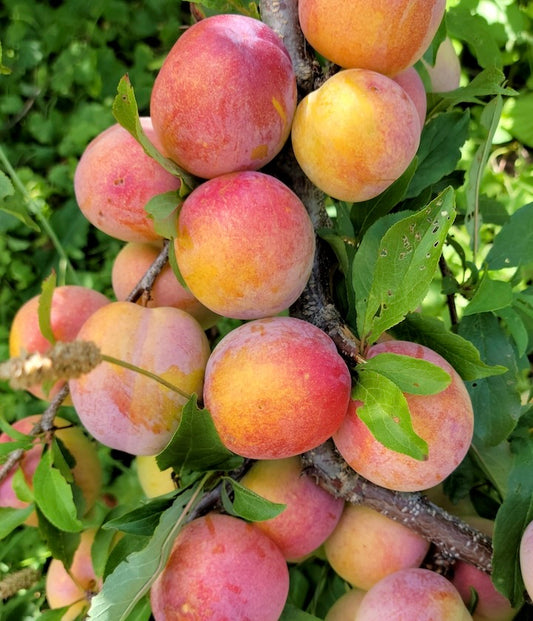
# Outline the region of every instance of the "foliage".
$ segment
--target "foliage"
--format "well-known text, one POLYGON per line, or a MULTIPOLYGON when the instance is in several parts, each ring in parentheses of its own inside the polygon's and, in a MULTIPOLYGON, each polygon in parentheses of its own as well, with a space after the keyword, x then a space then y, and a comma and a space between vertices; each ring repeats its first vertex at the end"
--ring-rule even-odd
MULTIPOLYGON (((447 358, 465 380, 475 408, 475 437, 468 457, 446 482, 445 491, 455 503, 467 497, 480 515, 495 519, 493 582, 517 607, 523 604, 523 585, 516 557, 517 542, 526 523, 532 519, 531 360, 533 345, 532 233, 533 227, 533 48, 531 41, 533 6, 512 0, 449 0, 445 28, 459 50, 463 71, 461 87, 449 94, 429 96, 428 116, 415 162, 395 184, 376 199, 355 205, 329 200, 332 227, 318 230, 339 261, 334 278, 336 304, 365 347, 387 332, 426 344, 447 358)), ((0 10, 2 24, 0 67, 0 360, 8 359, 8 330, 16 309, 41 289, 44 327, 51 293, 50 273, 59 283, 81 283, 111 295, 111 263, 122 244, 90 227, 77 208, 71 183, 76 163, 88 141, 117 118, 141 138, 135 112, 147 112, 151 86, 163 58, 189 20, 188 3, 153 0, 143 2, 66 0, 52 3, 6 0, 0 10), (118 88, 128 105, 115 98, 118 88)), ((52 556, 70 561, 80 528, 103 525, 92 551, 95 564, 107 579, 90 619, 149 619, 146 590, 168 555, 170 542, 200 494, 222 484, 225 510, 253 519, 265 518, 280 509, 249 495, 226 474, 244 464, 220 444, 209 418, 193 397, 186 407, 180 428, 158 459, 160 468, 173 467, 182 486, 179 493, 148 502, 143 497, 130 456, 99 447, 105 471, 105 495, 114 509, 101 502, 89 518, 79 518, 76 493, 65 476, 69 456, 56 441, 43 455, 34 496, 19 476, 18 493, 37 505, 41 519, 39 529, 23 527, 28 510, 0 509, 0 576, 23 566, 45 571, 52 556), (118 533, 123 537, 111 552, 111 538, 118 533)), ((398 412, 399 398, 411 371, 394 360, 377 358, 360 372, 354 395, 366 394, 369 427, 391 447, 423 459, 426 447, 411 428, 408 410, 398 412), (402 425, 391 425, 392 415, 403 416, 402 425)), ((322 618, 345 585, 318 554, 291 569, 291 594, 282 619, 322 618)), ((42 582, 0 604, 2 620, 29 618, 45 607, 42 582)), ((47 405, 2 383, 0 390, 1 418, 10 422, 43 410, 47 405)), ((195 6, 200 13, 235 12, 258 16, 257 2, 212 0, 195 6)), ((427 393, 446 382, 434 368, 416 368, 427 393)), ((165 199, 152 207, 157 220, 169 217, 165 199)), ((214 330, 213 341, 232 326, 226 319, 214 330)), ((61 415, 76 421, 74 408, 64 407, 61 415)), ((194 182, 182 175, 185 193, 194 182)))

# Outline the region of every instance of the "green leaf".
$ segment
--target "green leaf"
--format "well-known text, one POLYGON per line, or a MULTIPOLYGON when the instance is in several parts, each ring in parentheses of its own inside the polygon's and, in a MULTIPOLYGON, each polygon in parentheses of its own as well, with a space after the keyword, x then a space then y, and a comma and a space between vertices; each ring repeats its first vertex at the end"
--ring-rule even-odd
POLYGON ((104 529, 115 529, 124 532, 137 535, 151 536, 159 522, 162 512, 168 509, 172 504, 174 499, 174 495, 166 497, 157 498, 125 514, 105 522, 103 526, 104 529))
POLYGON ((13 196, 15 192, 14 186, 8 176, 4 172, 0 170, 0 201, 9 196, 13 196))
POLYGON ((412 394, 425 395, 435 394, 444 390, 451 382, 451 377, 444 369, 428 361, 394 353, 379 353, 358 367, 358 370, 373 371, 386 377, 397 385, 401 391, 412 394))
POLYGON ((12 487, 15 494, 18 499, 24 502, 33 503, 34 501, 34 494, 31 487, 26 480, 25 476, 21 467, 20 466, 16 469, 12 479, 12 487))
POLYGON ((0 414, 0 430, 15 441, 13 443, 9 442, 8 444, 13 448, 19 448, 30 449, 35 441, 35 438, 18 430, 6 421, 3 415, 0 414))
POLYGON ((57 608, 45 610, 39 613, 39 621, 62 621, 65 614, 69 609, 71 605, 67 605, 60 608, 57 608))
POLYGON ((473 381, 485 377, 500 375, 507 372, 507 368, 499 364, 491 365, 482 360, 478 349, 466 338, 450 331, 440 319, 424 316, 418 313, 413 313, 408 315, 404 321, 393 329, 394 337, 420 343, 432 349, 445 358, 464 380, 473 381))
POLYGON ((475 416, 474 443, 480 446, 495 446, 505 440, 515 425, 521 411, 521 399, 519 387, 520 375, 516 354, 509 337, 495 316, 490 312, 466 317, 459 323, 459 334, 473 343, 488 364, 504 364, 507 373, 496 376, 487 377, 466 383, 472 402, 475 416))
POLYGON ((510 282, 499 280, 494 280, 487 274, 484 275, 474 295, 469 303, 463 311, 464 316, 493 311, 509 307, 513 302, 513 291, 510 282))
POLYGON ((520 96, 514 99, 509 99, 504 105, 503 117, 505 130, 506 128, 515 139, 533 149, 533 92, 520 92, 520 96))
POLYGON ((198 4, 211 10, 211 15, 213 12, 220 13, 237 13, 258 19, 260 19, 259 9, 256 2, 253 2, 249 0, 202 0, 202 2, 198 4))
POLYGON ((370 200, 354 203, 351 210, 351 218, 358 232, 359 237, 363 237, 364 234, 369 227, 380 218, 390 213, 395 206, 404 199, 419 165, 419 156, 415 156, 406 170, 399 178, 378 196, 370 200))
POLYGON ((16 528, 24 523, 27 518, 31 515, 34 510, 34 506, 30 505, 26 507, 17 509, 9 507, 0 507, 0 540, 4 538, 16 528))
POLYGON ((476 75, 469 84, 446 93, 432 94, 428 93, 428 117, 440 110, 452 108, 460 104, 467 103, 483 104, 484 102, 479 98, 497 95, 508 96, 513 96, 517 95, 517 91, 502 86, 506 79, 506 77, 502 70, 495 67, 489 67, 476 75))
POLYGON ((145 210, 154 223, 154 228, 157 234, 167 239, 175 238, 177 227, 177 220, 180 208, 183 202, 176 191, 170 191, 152 197, 145 206, 145 210))
POLYGON ((77 532, 83 529, 83 524, 79 521, 71 487, 58 469, 53 466, 52 451, 46 450, 43 454, 34 474, 33 485, 36 504, 48 520, 57 528, 69 532, 77 532))
POLYGON ((529 342, 529 334, 523 318, 513 307, 507 307, 498 310, 496 314, 503 320, 516 345, 518 357, 525 356, 529 342))
POLYGON ((180 424, 166 447, 156 458, 159 467, 162 471, 172 466, 178 472, 189 470, 204 472, 215 470, 232 470, 242 464, 243 459, 227 449, 221 442, 212 420, 210 413, 205 409, 197 408, 197 396, 193 395, 183 408, 180 424))
POLYGON ((486 134, 475 154, 467 174, 465 189, 466 206, 465 223, 467 229, 472 239, 472 247, 477 251, 478 243, 479 229, 481 224, 479 214, 479 202, 481 182, 484 176, 487 163, 491 153, 492 143, 499 121, 503 105, 502 95, 498 95, 483 108, 480 121, 482 127, 486 130, 486 134))
POLYGON ((486 259, 489 270, 497 270, 510 267, 518 267, 533 262, 533 201, 519 209, 511 216, 509 221, 505 223, 497 235, 486 259))
POLYGON ((282 513, 286 506, 285 504, 272 502, 254 492, 235 480, 228 477, 222 477, 221 496, 224 508, 229 514, 254 522, 267 520, 275 517, 282 513), (233 492, 233 499, 231 501, 226 485, 230 486, 233 492))
MULTIPOLYGON (((382 238, 375 262, 370 291, 361 290, 359 279, 354 279, 354 289, 356 293, 357 323, 358 331, 362 340, 373 342, 385 331, 400 322, 407 314, 415 309, 426 295, 434 275, 446 236, 455 216, 453 189, 448 188, 426 207, 420 211, 405 217, 391 226, 382 238)), ((357 268, 354 264, 354 275, 357 268)))
POLYGON ((121 78, 117 88, 117 94, 113 102, 112 109, 113 114, 118 123, 124 127, 140 144, 148 155, 154 159, 166 170, 178 178, 182 181, 179 192, 179 196, 184 196, 197 184, 191 175, 179 167, 176 163, 160 154, 145 134, 140 123, 138 109, 133 87, 127 74, 121 78))
POLYGON ((374 371, 363 369, 359 373, 359 377, 352 391, 352 398, 363 403, 357 410, 357 415, 365 424, 376 439, 389 449, 405 454, 419 460, 423 460, 427 457, 428 447, 426 442, 416 434, 412 426, 408 404, 400 388, 393 382, 384 376, 374 371))
POLYGON ((170 241, 168 249, 168 260, 174 275, 178 281, 184 288, 188 290, 188 287, 182 275, 177 262, 176 254, 175 250, 174 237, 169 238, 170 241))
POLYGON ((489 67, 502 67, 502 55, 496 40, 494 34, 486 20, 481 16, 476 14, 474 15, 466 8, 456 6, 448 10, 446 16, 446 21, 449 35, 464 42, 470 47, 480 66, 484 68, 489 67))
POLYGON ((0 210, 15 217, 35 232, 40 232, 40 228, 37 224, 31 217, 25 199, 17 200, 14 199, 6 201, 5 198, 14 196, 15 192, 13 184, 8 176, 4 172, 0 170, 0 210))
POLYGON ((196 489, 188 489, 178 496, 170 507, 162 513, 159 523, 146 546, 140 550, 132 553, 107 576, 102 589, 92 600, 88 618, 93 621, 124 621, 148 591, 166 564, 176 537, 186 521, 188 513, 201 490, 199 485, 196 489))
POLYGON ((52 345, 55 344, 56 340, 51 324, 51 311, 53 294, 57 283, 57 279, 55 271, 52 271, 50 275, 42 282, 42 287, 38 305, 38 316, 39 328, 42 334, 52 345))
POLYGON ((55 527, 37 507, 38 523, 39 533, 43 541, 45 542, 53 557, 61 561, 67 568, 71 565, 75 551, 79 545, 81 536, 79 532, 74 533, 65 531, 59 528, 55 527))
POLYGON ((321 619, 315 616, 300 609, 289 603, 284 607, 284 608, 280 617, 279 616, 279 621, 318 621, 321 619))
POLYGON ((425 189, 438 181, 455 170, 457 164, 461 157, 461 149, 467 138, 469 130, 470 114, 468 110, 464 111, 455 110, 448 112, 442 113, 430 119, 423 128, 420 144, 417 152, 418 166, 406 192, 407 198, 412 198, 417 196, 425 189))
POLYGON ((522 604, 524 596, 524 585, 520 569, 518 553, 521 538, 527 524, 533 520, 533 478, 530 474, 533 470, 533 440, 531 432, 533 425, 533 408, 521 417, 511 438, 511 444, 513 452, 513 466, 509 478, 508 493, 496 516, 493 539, 494 554, 492 579, 497 589, 509 599, 514 607, 518 607, 522 604))

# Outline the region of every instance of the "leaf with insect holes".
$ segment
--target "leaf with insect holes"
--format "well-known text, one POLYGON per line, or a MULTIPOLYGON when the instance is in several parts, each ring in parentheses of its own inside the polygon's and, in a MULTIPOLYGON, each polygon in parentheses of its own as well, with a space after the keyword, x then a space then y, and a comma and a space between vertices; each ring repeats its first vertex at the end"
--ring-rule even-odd
POLYGON ((118 123, 123 127, 140 143, 147 155, 153 158, 166 170, 178 178, 182 181, 179 191, 180 196, 185 196, 196 184, 192 176, 182 169, 174 162, 168 158, 164 157, 154 146, 148 138, 142 128, 139 117, 138 109, 133 87, 127 74, 121 78, 117 88, 117 94, 113 102, 112 109, 113 114, 118 123))
POLYGON ((426 207, 395 222, 382 236, 377 251, 373 257, 366 256, 363 263, 359 259, 359 251, 355 257, 353 271, 353 283, 356 296, 357 326, 360 339, 372 343, 385 331, 402 321, 406 315, 417 307, 426 295, 434 275, 448 231, 455 219, 454 198, 453 188, 447 188, 426 207))
POLYGON ((359 372, 358 380, 352 392, 352 398, 363 403, 357 408, 357 415, 368 428, 374 437, 387 448, 412 457, 418 460, 426 459, 428 451, 427 442, 417 435, 412 426, 409 408, 406 400, 400 388, 391 380, 377 372, 363 368, 359 372))

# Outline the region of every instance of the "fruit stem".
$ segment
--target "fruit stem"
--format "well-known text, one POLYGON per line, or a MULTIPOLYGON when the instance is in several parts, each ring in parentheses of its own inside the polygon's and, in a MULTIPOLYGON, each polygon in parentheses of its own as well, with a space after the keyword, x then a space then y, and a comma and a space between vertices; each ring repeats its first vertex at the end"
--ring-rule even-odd
POLYGON ((188 400, 193 396, 185 392, 175 385, 167 381, 160 376, 147 370, 133 364, 105 354, 101 355, 102 360, 112 364, 114 364, 141 374, 152 379, 188 400))

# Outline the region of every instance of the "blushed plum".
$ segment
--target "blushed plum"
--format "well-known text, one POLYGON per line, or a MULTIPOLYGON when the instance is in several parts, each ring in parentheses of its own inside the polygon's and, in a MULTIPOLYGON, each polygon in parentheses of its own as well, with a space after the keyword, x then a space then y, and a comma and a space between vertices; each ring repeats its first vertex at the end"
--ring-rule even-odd
POLYGON ((433 395, 422 395, 404 394, 410 410, 414 431, 428 443, 428 455, 426 460, 418 460, 387 448, 375 439, 368 428, 356 414, 361 402, 351 401, 348 414, 334 437, 336 447, 350 466, 363 476, 381 486, 400 491, 418 491, 430 488, 440 483, 458 466, 465 456, 472 442, 474 421, 472 404, 464 383, 459 375, 444 358, 429 348, 412 342, 391 340, 372 346, 367 353, 368 359, 384 351, 423 359, 439 366, 450 374, 452 381, 445 390, 433 395))
POLYGON ((283 459, 256 461, 241 481, 243 485, 270 501, 287 505, 282 513, 274 518, 258 522, 256 526, 276 543, 288 561, 296 561, 311 553, 321 546, 337 525, 343 509, 344 501, 333 496, 318 486, 313 479, 303 474, 301 461, 297 455, 283 459))
POLYGON ((229 620, 278 621, 285 604, 289 587, 289 574, 286 562, 276 545, 254 525, 232 516, 212 513, 186 524, 176 538, 168 563, 151 588, 151 604, 155 621, 177 621, 181 619, 192 619, 196 621, 229 620))
POLYGON ((241 15, 221 14, 203 19, 189 28, 180 36, 167 56, 156 78, 151 95, 150 110, 155 130, 169 156, 190 173, 202 178, 212 178, 222 174, 242 170, 258 170, 277 155, 288 138, 296 103, 296 81, 290 57, 280 38, 270 27, 258 20, 241 15))
MULTIPOLYGON (((207 338, 198 322, 184 311, 170 307, 146 308, 130 302, 113 302, 95 313, 85 322, 78 335, 78 339, 92 341, 106 354, 137 366, 161 377, 187 394, 201 394, 205 367, 210 350, 207 338)), ((179 424, 181 408, 186 401, 185 397, 138 372, 107 362, 103 362, 90 372, 69 382, 72 401, 82 423, 93 436, 107 446, 136 455, 154 455, 162 450, 179 424)))
POLYGON ((411 66, 422 57, 434 36, 444 15, 446 0, 374 0, 370 3, 366 0, 351 0, 347 2, 340 0, 299 0, 298 7, 300 25, 305 37, 316 50, 328 59, 344 68, 361 68, 370 69, 388 75, 394 75, 411 66))
POLYGON ((318 328, 305 321, 291 317, 273 317, 248 322, 232 330, 220 341, 211 354, 206 368, 204 402, 211 414, 222 441, 229 449, 242 456, 258 459, 273 459, 293 456, 315 447, 325 441, 337 430, 346 414, 351 390, 351 378, 347 365, 338 353, 333 340, 318 328))
POLYGON ((221 176, 203 183, 186 198, 179 215, 177 236, 175 242, 176 256, 180 271, 190 290, 201 303, 217 314, 239 319, 254 319, 275 315, 288 308, 302 292, 310 275, 314 255, 315 239, 311 220, 301 200, 284 184, 275 177, 256 171, 245 171, 221 176))

